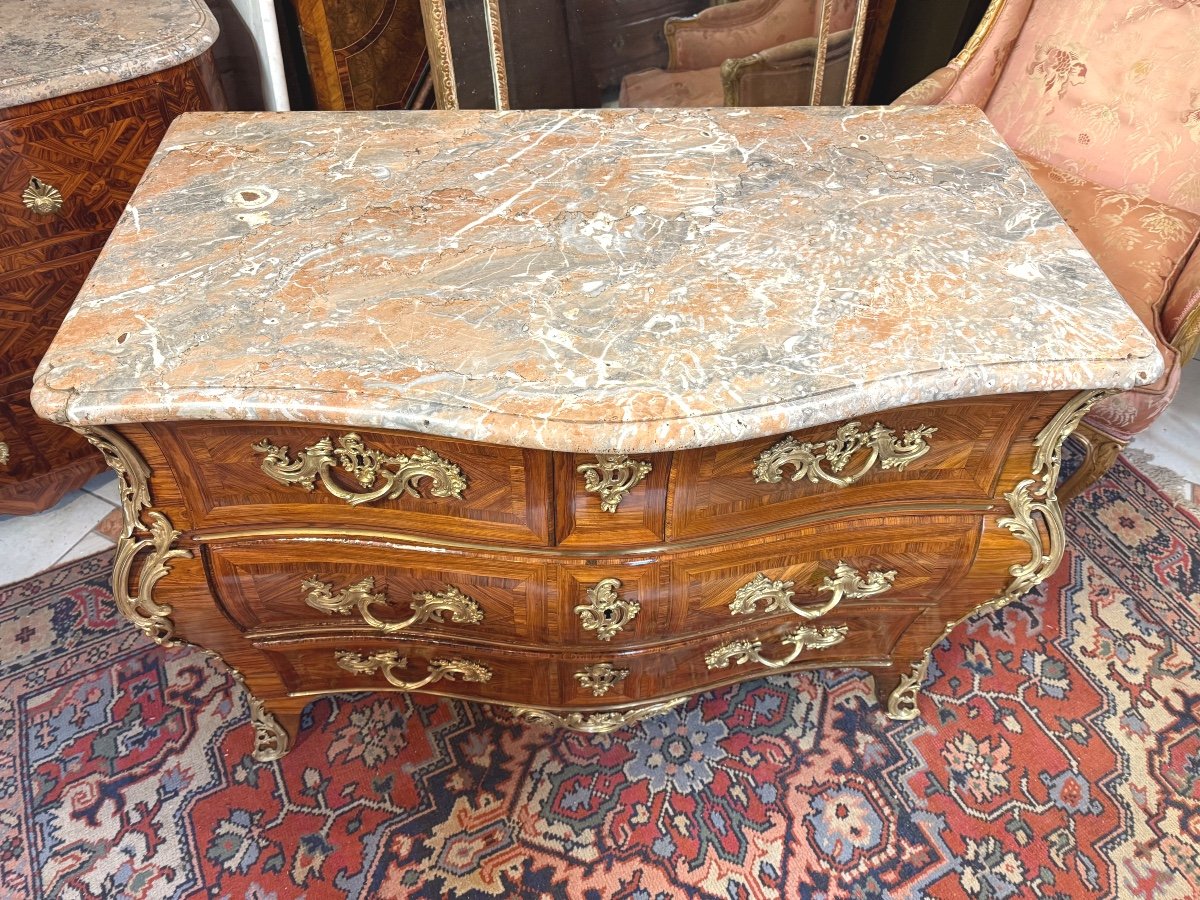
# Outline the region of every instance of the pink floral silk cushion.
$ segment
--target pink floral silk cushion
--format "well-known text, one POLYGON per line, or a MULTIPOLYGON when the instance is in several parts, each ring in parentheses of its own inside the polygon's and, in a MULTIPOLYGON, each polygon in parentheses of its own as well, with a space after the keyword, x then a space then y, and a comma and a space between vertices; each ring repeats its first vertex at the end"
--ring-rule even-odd
MULTIPOLYGON (((712 6, 688 20, 686 26, 679 28, 669 40, 674 49, 675 71, 718 67, 727 59, 744 57, 793 41, 818 35, 820 26, 821 6, 816 0, 740 0, 723 6, 712 6)), ((855 0, 832 0, 830 32, 845 30, 852 26, 856 9, 855 0)))
POLYGON ((618 103, 621 108, 688 108, 719 107, 724 105, 724 89, 720 66, 701 69, 687 70, 648 69, 632 73, 624 77, 621 83, 618 103))
POLYGON ((985 108, 989 118, 1015 149, 1102 185, 1200 215, 1200 0, 1036 0, 1030 10, 985 108))
POLYGON ((1019 154, 1023 163, 1085 247, 1146 326, 1155 336, 1166 361, 1166 372, 1156 383, 1107 399, 1095 407, 1086 421, 1115 437, 1126 440, 1150 424, 1174 396, 1178 387, 1179 367, 1177 355, 1161 329, 1162 311, 1181 268, 1200 236, 1200 217, 1145 198, 1112 190, 1019 154))
POLYGON ((989 30, 982 46, 977 49, 952 88, 940 102, 956 104, 970 104, 985 108, 1021 34, 1032 0, 1005 0, 989 30))

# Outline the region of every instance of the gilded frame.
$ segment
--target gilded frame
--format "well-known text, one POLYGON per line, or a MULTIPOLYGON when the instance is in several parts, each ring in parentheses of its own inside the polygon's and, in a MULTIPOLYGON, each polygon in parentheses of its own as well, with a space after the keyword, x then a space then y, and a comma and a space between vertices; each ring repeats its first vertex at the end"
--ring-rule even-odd
MULTIPOLYGON (((454 67, 452 45, 445 0, 420 0, 423 22, 438 109, 449 110, 460 108, 454 67)), ((489 61, 494 95, 494 110, 511 109, 500 10, 501 0, 482 0, 487 33, 489 61)), ((817 54, 810 93, 810 105, 817 105, 822 92, 828 51, 833 0, 821 0, 822 8, 819 25, 817 54)), ((851 105, 854 94, 861 54, 866 15, 870 0, 855 0, 856 4, 848 73, 843 93, 842 105, 851 105)), ((993 6, 1000 6, 1004 0, 993 0, 993 6)), ((988 16, 994 15, 989 7, 988 16)))

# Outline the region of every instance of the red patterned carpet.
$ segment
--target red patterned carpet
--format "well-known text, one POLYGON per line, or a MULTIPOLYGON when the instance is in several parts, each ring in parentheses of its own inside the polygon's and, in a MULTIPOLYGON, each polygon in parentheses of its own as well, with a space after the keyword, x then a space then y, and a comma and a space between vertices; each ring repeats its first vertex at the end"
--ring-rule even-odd
POLYGON ((353 694, 315 702, 299 746, 280 764, 253 763, 246 701, 221 668, 193 650, 161 651, 113 616, 106 558, 95 558, 0 591, 0 680, 0 896, 7 898, 223 898, 257 900, 308 898, 773 898, 1194 898, 1200 895, 1200 528, 1135 471, 1120 462, 1112 474, 1070 507, 1068 561, 1042 592, 959 631, 937 653, 917 722, 891 723, 868 701, 864 676, 854 670, 771 678, 702 696, 676 711, 614 736, 582 736, 518 727, 504 711, 462 703, 353 694))

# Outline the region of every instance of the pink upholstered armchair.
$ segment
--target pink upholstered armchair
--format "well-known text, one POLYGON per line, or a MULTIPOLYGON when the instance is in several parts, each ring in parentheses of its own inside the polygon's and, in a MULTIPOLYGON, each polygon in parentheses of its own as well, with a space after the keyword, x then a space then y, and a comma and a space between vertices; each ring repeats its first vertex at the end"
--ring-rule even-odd
POLYGON ((1098 403, 1077 433, 1088 452, 1083 466, 1058 493, 1065 500, 1102 475, 1131 437, 1148 426, 1178 390, 1179 367, 1195 355, 1200 339, 1200 103, 1200 0, 992 0, 976 33, 958 57, 901 96, 897 104, 958 103, 982 108, 1122 295, 1158 339, 1168 367, 1159 382, 1098 403))
MULTIPOLYGON (((741 0, 721 6, 713 6, 692 17, 667 19, 664 30, 669 52, 668 69, 647 69, 627 75, 622 82, 619 101, 620 107, 672 107, 809 105, 822 8, 821 0, 741 0)), ((830 30, 820 103, 840 105, 849 68, 856 0, 831 0, 830 30)))

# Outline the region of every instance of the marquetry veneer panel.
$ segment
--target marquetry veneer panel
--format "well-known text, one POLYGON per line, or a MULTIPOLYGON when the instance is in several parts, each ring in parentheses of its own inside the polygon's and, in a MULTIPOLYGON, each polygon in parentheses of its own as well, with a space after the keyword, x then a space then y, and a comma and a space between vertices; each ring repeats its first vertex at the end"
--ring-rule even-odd
POLYGON ((0 464, 0 514, 22 514, 43 510, 103 468, 103 460, 87 442, 67 430, 33 420, 28 404, 28 383, 171 121, 183 111, 222 108, 224 100, 208 53, 187 63, 122 83, 0 110, 0 395, 5 395, 7 421, 0 428, 0 441, 10 447, 10 464, 0 464), (62 207, 57 214, 40 215, 25 207, 21 197, 32 176, 53 187, 62 195, 62 207))

